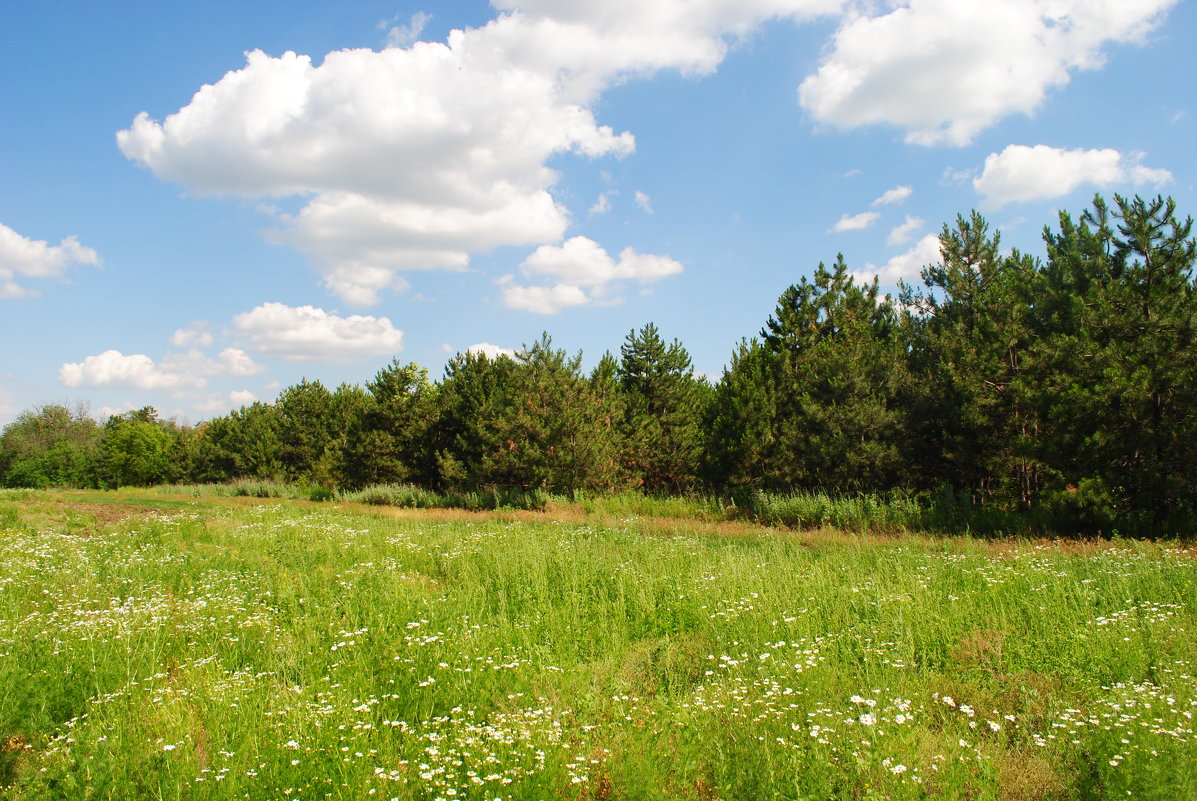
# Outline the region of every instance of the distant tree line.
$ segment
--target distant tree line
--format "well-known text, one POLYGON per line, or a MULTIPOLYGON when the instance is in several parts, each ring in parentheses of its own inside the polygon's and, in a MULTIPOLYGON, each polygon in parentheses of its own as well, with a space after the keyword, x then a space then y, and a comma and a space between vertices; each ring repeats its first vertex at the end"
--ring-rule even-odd
POLYGON ((191 428, 159 419, 152 407, 96 422, 81 412, 51 405, 23 413, 0 434, 0 483, 8 487, 71 486, 102 487, 261 478, 348 489, 404 482, 435 490, 534 489, 565 495, 637 489, 650 494, 716 493, 731 498, 756 491, 899 494, 1027 514, 1077 530, 1192 531, 1197 525, 1197 311, 1191 219, 1179 220, 1172 199, 1115 198, 1112 208, 1100 197, 1076 219, 1061 211, 1057 230, 1044 229, 1045 258, 1001 250, 998 236, 976 212, 941 231, 941 260, 893 299, 853 279, 842 258, 785 289, 757 337, 739 342, 719 382, 696 376, 687 350, 650 324, 627 334, 617 356, 608 352, 588 374, 546 335, 511 358, 467 353, 453 357, 436 383, 421 366, 394 361, 361 387, 305 380, 283 391, 272 405, 258 402, 191 428))

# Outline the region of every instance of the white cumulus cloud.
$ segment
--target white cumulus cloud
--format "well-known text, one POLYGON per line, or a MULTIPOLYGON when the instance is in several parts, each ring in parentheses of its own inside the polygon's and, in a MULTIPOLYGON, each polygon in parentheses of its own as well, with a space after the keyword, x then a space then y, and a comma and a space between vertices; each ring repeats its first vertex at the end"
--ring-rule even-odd
POLYGON ((881 215, 877 212, 864 212, 856 215, 850 215, 846 214, 841 217, 828 232, 841 232, 866 229, 874 223, 881 215))
POLYGON ((505 305, 510 308, 519 309, 541 314, 554 314, 566 308, 591 304, 592 300, 580 287, 563 284, 557 284, 553 286, 522 286, 513 284, 504 286, 503 295, 505 305))
POLYGON ((1173 176, 1168 170, 1146 167, 1139 163, 1144 154, 1123 154, 1113 149, 1078 149, 1068 150, 1041 145, 1033 146, 1009 145, 1002 152, 987 155, 982 173, 973 180, 973 186, 990 207, 996 208, 1011 202, 1020 202, 1064 196, 1083 184, 1105 187, 1121 184, 1141 185, 1148 184, 1160 185, 1171 181, 1173 176))
MULTIPOLYGON (((176 391, 204 387, 211 376, 251 376, 267 369, 255 363, 247 353, 235 347, 227 347, 213 359, 197 348, 167 354, 158 364, 146 354, 126 354, 114 349, 86 357, 82 362, 62 364, 59 375, 61 383, 70 387, 118 387, 135 389, 176 391)), ((187 329, 180 329, 171 341, 189 339, 178 335, 187 329)))
POLYGON ((504 302, 509 307, 550 314, 565 308, 598 302, 607 303, 620 302, 610 294, 623 282, 632 281, 647 285, 683 271, 683 265, 667 256, 639 253, 630 247, 624 248, 617 261, 592 239, 577 235, 560 245, 542 245, 523 262, 520 269, 527 278, 556 280, 551 286, 523 286, 515 284, 510 276, 504 279, 504 302))
POLYGON ((610 211, 612 206, 610 199, 611 192, 602 192, 589 210, 591 216, 604 214, 610 211))
POLYGON ((269 302, 234 317, 232 324, 233 331, 245 340, 249 349, 258 353, 291 361, 328 361, 359 356, 392 353, 401 350, 403 332, 395 328, 387 317, 354 315, 343 317, 312 306, 291 307, 280 303, 269 302))
POLYGON ((923 227, 925 220, 911 215, 907 215, 905 221, 901 224, 892 228, 887 237, 887 244, 892 246, 906 243, 910 238, 913 233, 923 227))
POLYGON ((914 193, 912 187, 903 185, 894 188, 887 191, 873 201, 871 205, 876 206, 902 203, 914 193))
POLYGON ((420 11, 411 15, 406 23, 395 25, 390 24, 398 21, 398 17, 384 22, 379 25, 386 30, 387 47, 406 47, 418 40, 425 27, 432 17, 426 12, 420 11))
POLYGON ((170 339, 171 344, 179 348, 207 347, 212 344, 213 338, 208 329, 208 323, 204 321, 196 321, 183 328, 177 329, 172 335, 170 339))
POLYGON ((149 356, 142 354, 126 355, 115 349, 110 349, 101 353, 86 357, 81 363, 66 363, 61 366, 59 376, 61 383, 69 387, 117 387, 147 390, 176 390, 202 387, 207 382, 202 375, 180 372, 156 365, 149 356))
POLYGON ((250 405, 258 400, 257 396, 252 392, 247 390, 234 390, 229 393, 229 399, 232 404, 238 407, 250 405))
POLYGON ((247 390, 235 390, 225 394, 215 393, 194 404, 199 411, 211 414, 222 414, 234 409, 253 404, 258 398, 254 392, 247 390))
POLYGON ((503 356, 514 359, 516 351, 512 349, 506 348, 486 342, 472 344, 466 350, 467 353, 474 354, 482 354, 493 360, 503 356))
POLYGON ((908 250, 891 258, 880 269, 869 264, 869 269, 851 273, 856 281, 863 283, 871 282, 875 276, 883 286, 894 286, 901 280, 912 282, 920 278, 922 270, 925 266, 941 262, 939 237, 935 234, 928 234, 908 250))
POLYGON ((96 250, 79 244, 75 236, 67 236, 56 246, 42 240, 33 240, 18 233, 4 224, 0 224, 0 298, 16 298, 38 295, 37 291, 17 283, 17 279, 59 277, 72 265, 89 265, 98 266, 101 262, 96 250))
MULTIPOLYGON (((498 17, 481 28, 452 31, 446 41, 328 53, 321 62, 291 52, 275 57, 256 50, 247 54, 244 66, 199 89, 186 106, 158 121, 143 111, 116 139, 125 157, 200 194, 303 198, 298 214, 275 216, 280 225, 269 233, 270 240, 304 251, 331 291, 353 304, 377 303, 380 293, 407 285, 396 274, 410 269, 463 269, 474 251, 558 241, 566 231, 570 213, 551 193, 559 175, 546 164, 555 156, 571 153, 586 157, 625 156, 634 150, 634 136, 597 123, 591 108, 606 87, 666 68, 699 75, 715 70, 733 42, 772 17, 805 18, 839 11, 846 0, 683 0, 590 2, 500 1, 498 17)), ((414 35, 424 17, 395 32, 397 43, 414 35)))
POLYGON ((884 122, 906 130, 906 141, 925 145, 969 143, 979 132, 1011 114, 1031 114, 1041 105, 1050 89, 1067 85, 1074 71, 1102 67, 1105 47, 1111 43, 1141 44, 1178 0, 944 0, 898 0, 888 3, 862 4, 845 16, 817 72, 803 80, 799 89, 800 103, 816 120, 847 129, 884 122))

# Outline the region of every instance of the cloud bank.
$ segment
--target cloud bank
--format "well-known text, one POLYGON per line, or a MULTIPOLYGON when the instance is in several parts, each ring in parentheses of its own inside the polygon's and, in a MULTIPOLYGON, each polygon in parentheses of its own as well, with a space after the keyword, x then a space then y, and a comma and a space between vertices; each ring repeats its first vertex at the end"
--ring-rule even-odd
MULTIPOLYGON (((200 89, 188 104, 159 122, 143 111, 116 139, 125 157, 199 194, 304 198, 304 205, 295 215, 278 215, 268 238, 306 253, 328 289, 355 306, 377 303, 382 292, 407 285, 397 274, 410 269, 465 269, 473 252, 562 240, 571 215, 550 193, 559 177, 546 163, 564 152, 590 158, 626 156, 634 150, 634 136, 597 123, 591 108, 604 88, 666 68, 701 75, 715 70, 732 43, 772 17, 806 18, 840 11, 845 0, 702 0, 647 3, 618 0, 606 2, 499 1, 500 16, 482 28, 453 31, 445 42, 329 53, 319 65, 306 55, 248 52, 245 66, 200 89)), ((413 36, 425 18, 395 30, 395 45, 413 36)))
POLYGON ((844 130, 882 123, 903 128, 907 142, 923 145, 966 145, 981 131, 1012 114, 1030 115, 1042 104, 1049 91, 1068 84, 1074 71, 1103 67, 1106 45, 1118 43, 1142 44, 1177 0, 1006 0, 901 0, 890 3, 861 3, 845 16, 817 72, 803 80, 798 91, 801 105, 815 120, 844 130))
POLYGON ((1127 155, 1113 149, 1078 149, 1068 150, 1041 145, 1034 146, 1010 145, 1000 153, 990 154, 986 159, 982 173, 973 180, 973 185, 989 207, 997 208, 1009 203, 1055 198, 1067 195, 1083 184, 1106 187, 1122 184, 1159 186, 1172 180, 1172 174, 1166 170, 1142 166, 1139 162, 1145 155, 1138 153, 1127 155))
POLYGON ((102 261, 94 249, 81 245, 74 236, 68 236, 55 246, 45 241, 33 240, 23 236, 7 226, 0 223, 0 299, 9 299, 39 295, 37 291, 17 283, 17 279, 59 277, 70 267, 76 265, 89 265, 98 266, 102 261))
POLYGON ((510 308, 522 309, 542 314, 554 314, 566 308, 594 303, 617 303, 620 299, 612 294, 623 282, 634 281, 644 286, 684 271, 680 263, 666 256, 639 253, 630 247, 623 249, 617 261, 589 237, 576 236, 559 245, 542 245, 521 264, 521 272, 530 279, 545 278, 556 281, 552 285, 523 286, 514 283, 510 275, 502 279, 504 303, 510 308))
POLYGON ((402 349, 403 332, 395 328, 387 317, 354 315, 343 317, 312 306, 291 307, 280 303, 268 302, 233 318, 232 330, 253 352, 290 361, 332 361, 345 358, 394 353, 402 349))

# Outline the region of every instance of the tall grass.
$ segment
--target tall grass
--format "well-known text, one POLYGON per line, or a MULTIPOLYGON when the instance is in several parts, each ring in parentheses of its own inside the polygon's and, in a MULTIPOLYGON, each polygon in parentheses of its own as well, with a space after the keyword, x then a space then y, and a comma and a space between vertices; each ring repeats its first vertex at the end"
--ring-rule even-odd
MULTIPOLYGON (((0 795, 10 799, 457 798, 873 798, 906 799, 1190 798, 1197 794, 1197 753, 1192 716, 1197 710, 1197 577, 1191 552, 1163 542, 1108 545, 1022 540, 879 538, 740 529, 738 536, 643 524, 653 506, 630 497, 603 522, 516 522, 509 516, 386 516, 369 507, 295 503, 234 504, 222 498, 123 496, 124 506, 99 493, 37 493, 0 502, 0 795)), ((825 513, 865 522, 880 512, 836 507, 825 513)), ((781 510, 806 522, 815 506, 781 510)))

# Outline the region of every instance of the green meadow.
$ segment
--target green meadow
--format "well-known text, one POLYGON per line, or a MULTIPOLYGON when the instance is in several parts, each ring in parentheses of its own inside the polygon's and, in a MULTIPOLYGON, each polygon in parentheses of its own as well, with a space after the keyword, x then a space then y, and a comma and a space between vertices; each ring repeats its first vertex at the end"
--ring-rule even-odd
POLYGON ((1197 797, 1197 631, 1194 549, 1167 542, 1000 539, 767 528, 744 522, 660 517, 562 504, 540 512, 410 509, 276 499, 195 497, 152 490, 0 492, 0 797, 14 799, 1068 799, 1197 797))

